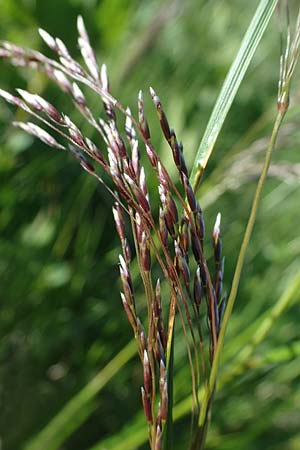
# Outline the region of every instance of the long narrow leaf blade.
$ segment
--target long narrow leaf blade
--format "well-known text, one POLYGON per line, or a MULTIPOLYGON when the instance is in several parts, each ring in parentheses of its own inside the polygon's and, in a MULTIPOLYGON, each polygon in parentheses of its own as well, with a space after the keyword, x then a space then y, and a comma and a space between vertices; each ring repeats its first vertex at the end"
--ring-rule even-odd
POLYGON ((241 44, 239 51, 228 73, 211 115, 196 155, 191 175, 191 181, 193 186, 197 187, 200 178, 205 168, 214 148, 215 143, 244 76, 256 50, 278 2, 278 0, 261 0, 241 44))

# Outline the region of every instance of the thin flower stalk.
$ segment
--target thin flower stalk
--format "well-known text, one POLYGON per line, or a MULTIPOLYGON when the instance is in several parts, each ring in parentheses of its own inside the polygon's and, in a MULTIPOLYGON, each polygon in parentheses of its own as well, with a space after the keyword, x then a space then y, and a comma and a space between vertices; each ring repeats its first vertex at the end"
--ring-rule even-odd
MULTIPOLYGON (((199 449, 204 448, 205 438, 208 422, 208 414, 210 410, 217 379, 218 369, 226 331, 237 295, 241 275, 247 250, 254 226, 263 189, 271 162, 272 155, 275 148, 280 128, 289 107, 290 88, 292 79, 299 55, 300 37, 300 8, 299 8, 294 35, 292 42, 290 36, 289 20, 287 20, 287 29, 286 50, 281 52, 279 83, 277 102, 277 114, 275 119, 271 136, 266 152, 263 166, 254 196, 248 221, 238 257, 230 293, 225 311, 222 310, 223 318, 219 334, 218 343, 213 361, 208 384, 206 388, 202 403, 198 424, 199 428, 199 439, 197 443, 199 449)), ((287 18, 289 17, 287 9, 287 18)), ((220 308, 223 306, 221 302, 220 308)))

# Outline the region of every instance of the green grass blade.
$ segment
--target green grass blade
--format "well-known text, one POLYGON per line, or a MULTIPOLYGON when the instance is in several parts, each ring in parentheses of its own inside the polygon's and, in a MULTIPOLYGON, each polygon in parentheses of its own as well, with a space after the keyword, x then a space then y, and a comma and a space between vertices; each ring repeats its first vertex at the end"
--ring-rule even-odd
POLYGON ((266 28, 269 22, 278 0, 261 0, 259 4, 248 29, 244 37, 237 55, 228 73, 211 115, 196 155, 191 175, 191 182, 193 186, 197 187, 203 172, 212 153, 216 141, 239 87, 266 28))
POLYGON ((73 397, 39 434, 25 445, 24 450, 56 450, 60 448, 63 443, 75 430, 79 428, 86 418, 92 413, 96 406, 94 401, 96 396, 101 390, 122 367, 125 364, 137 353, 136 343, 133 339, 77 394, 73 397))

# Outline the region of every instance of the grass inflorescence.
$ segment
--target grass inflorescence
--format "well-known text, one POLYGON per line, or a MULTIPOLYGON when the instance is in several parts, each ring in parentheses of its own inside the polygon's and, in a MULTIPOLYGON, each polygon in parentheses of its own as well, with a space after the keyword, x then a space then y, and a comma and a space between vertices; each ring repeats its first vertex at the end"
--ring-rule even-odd
POLYGON ((9 103, 22 109, 39 123, 14 121, 14 126, 38 138, 54 149, 69 152, 86 172, 91 175, 109 191, 113 198, 113 216, 121 247, 119 266, 121 285, 121 302, 135 338, 142 369, 141 401, 148 428, 149 444, 152 450, 172 449, 172 415, 173 399, 174 341, 175 322, 179 319, 183 332, 191 371, 192 409, 193 424, 190 449, 201 449, 204 445, 210 410, 216 385, 217 371, 227 325, 236 296, 246 250, 251 236, 261 192, 267 173, 280 125, 288 107, 289 89, 298 56, 300 23, 298 18, 293 43, 288 33, 287 50, 282 53, 278 100, 278 114, 266 156, 266 160, 257 189, 226 308, 227 294, 223 291, 224 261, 222 252, 221 213, 217 214, 214 227, 207 234, 202 208, 196 197, 197 182, 194 187, 190 180, 190 172, 185 161, 183 145, 170 125, 158 94, 151 86, 149 93, 158 116, 161 132, 170 149, 170 153, 177 170, 177 180, 171 178, 155 147, 147 118, 142 91, 138 92, 136 116, 112 95, 106 65, 99 66, 82 18, 77 21, 79 47, 84 65, 74 59, 65 44, 45 31, 40 29, 40 36, 57 58, 52 59, 39 52, 4 41, 0 45, 0 56, 17 66, 30 67, 42 72, 72 99, 76 108, 93 129, 97 137, 94 142, 65 114, 44 98, 20 88, 15 95, 0 89, 0 96, 9 103), (137 305, 132 272, 132 261, 137 260, 145 301, 142 307, 137 305), (93 112, 84 93, 85 88, 90 88, 103 104, 103 115, 99 118, 93 112), (153 209, 148 180, 154 176, 157 184, 158 209, 153 209), (207 262, 207 245, 212 246, 213 264, 207 262), (118 111, 125 117, 125 127, 118 118, 118 111), (198 398, 202 387, 205 393, 204 399, 198 398))

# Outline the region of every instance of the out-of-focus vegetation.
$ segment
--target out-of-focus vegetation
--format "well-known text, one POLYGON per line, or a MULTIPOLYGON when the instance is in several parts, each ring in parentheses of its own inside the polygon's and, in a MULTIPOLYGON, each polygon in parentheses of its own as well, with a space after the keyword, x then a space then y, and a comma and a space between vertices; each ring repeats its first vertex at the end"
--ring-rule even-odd
MULTIPOLYGON (((119 249, 111 212, 112 198, 67 156, 54 151, 9 126, 16 116, 24 120, 23 112, 15 110, 0 102, 0 280, 1 284, 0 347, 1 442, 4 450, 26 450, 142 449, 146 431, 141 411, 139 388, 142 374, 131 344, 113 363, 105 367, 133 339, 119 300, 118 271, 116 265, 119 249)), ((227 337, 220 379, 221 389, 216 397, 207 448, 221 450, 258 448, 300 450, 299 378, 300 368, 299 328, 300 272, 299 195, 300 179, 299 84, 296 80, 292 90, 291 108, 283 126, 249 251, 236 306, 227 337)), ((256 6, 244 0, 223 1, 87 0, 23 0, 5 0, 1 6, 0 38, 47 51, 36 32, 39 26, 61 37, 76 55, 76 15, 83 15, 100 62, 107 62, 113 94, 135 111, 137 91, 153 85, 161 97, 170 122, 183 142, 187 163, 191 163, 220 88, 256 6)), ((224 253, 226 257, 225 284, 228 291, 260 167, 261 155, 265 148, 276 109, 279 50, 279 36, 275 16, 262 41, 227 119, 199 193, 209 233, 217 212, 221 210, 224 253)), ((10 67, 1 61, 1 89, 20 87, 43 95, 82 126, 82 121, 69 100, 40 74, 10 67)), ((176 347, 175 405, 177 449, 184 449, 187 439, 189 402, 190 384, 189 368, 183 342, 176 347)), ((172 174, 173 167, 168 148, 158 131, 156 145, 172 174)), ((151 101, 145 96, 150 125, 154 136, 158 121, 151 101)))

